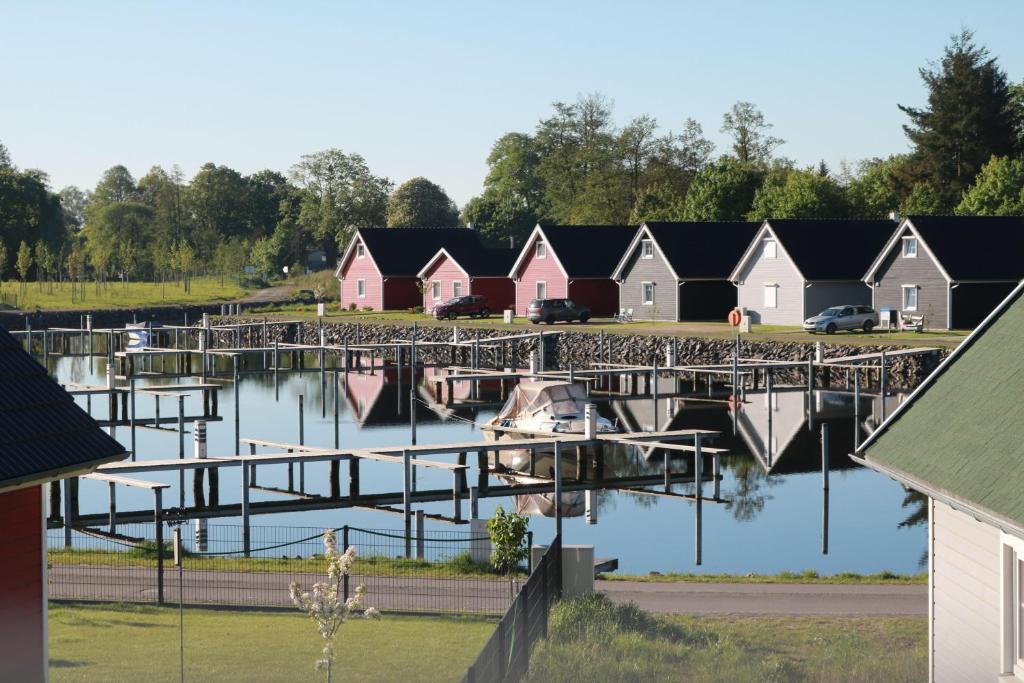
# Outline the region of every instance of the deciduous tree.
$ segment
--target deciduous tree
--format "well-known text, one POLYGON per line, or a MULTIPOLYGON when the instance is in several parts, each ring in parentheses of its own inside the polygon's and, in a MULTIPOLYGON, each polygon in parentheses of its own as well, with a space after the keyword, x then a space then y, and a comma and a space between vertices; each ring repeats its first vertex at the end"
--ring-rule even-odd
POLYGON ((387 226, 392 227, 451 227, 459 225, 459 213, 455 204, 440 186, 423 177, 416 177, 407 181, 397 188, 389 198, 387 212, 387 226))
POLYGON ((956 208, 956 214, 961 215, 995 216, 1024 215, 1024 160, 1005 157, 994 157, 983 166, 973 185, 964 192, 963 198, 956 208))
POLYGON ((733 105, 730 111, 724 114, 721 130, 733 139, 733 153, 739 161, 745 163, 759 162, 764 163, 770 161, 774 150, 786 141, 772 136, 768 133, 774 125, 766 122, 762 113, 753 103, 741 101, 733 105))

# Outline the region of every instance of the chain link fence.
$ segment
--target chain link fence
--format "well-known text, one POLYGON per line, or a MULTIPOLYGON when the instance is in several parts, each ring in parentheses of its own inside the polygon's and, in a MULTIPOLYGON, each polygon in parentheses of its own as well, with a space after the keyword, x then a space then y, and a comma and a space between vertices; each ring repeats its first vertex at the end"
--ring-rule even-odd
MULTIPOLYGON (((176 603, 266 607, 290 607, 289 586, 293 581, 305 589, 326 578, 322 529, 312 527, 250 526, 250 552, 243 551, 242 527, 191 521, 181 524, 183 550, 180 569, 175 565, 170 533, 164 533, 164 551, 158 552, 154 524, 124 524, 114 530, 74 529, 68 539, 63 528, 48 531, 48 597, 53 600, 176 603)), ((402 531, 348 527, 336 529, 339 547, 355 546, 358 557, 344 590, 351 596, 359 584, 367 587, 367 602, 382 610, 415 612, 503 614, 511 603, 507 578, 495 574, 489 564, 490 543, 488 537, 460 531, 429 531, 406 538, 402 531)))

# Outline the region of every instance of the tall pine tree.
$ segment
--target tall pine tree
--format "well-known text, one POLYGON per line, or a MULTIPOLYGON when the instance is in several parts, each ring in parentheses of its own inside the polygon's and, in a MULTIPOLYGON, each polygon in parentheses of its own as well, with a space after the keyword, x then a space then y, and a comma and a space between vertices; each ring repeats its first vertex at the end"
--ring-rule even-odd
POLYGON ((912 162, 917 180, 926 182, 938 191, 942 210, 949 211, 959 202, 964 189, 971 185, 982 166, 993 156, 1013 155, 1017 150, 1016 118, 1007 77, 984 47, 974 44, 972 31, 964 30, 958 35, 953 36, 940 61, 919 71, 929 93, 927 107, 922 109, 900 105, 900 109, 908 115, 911 122, 903 127, 914 146, 912 162))

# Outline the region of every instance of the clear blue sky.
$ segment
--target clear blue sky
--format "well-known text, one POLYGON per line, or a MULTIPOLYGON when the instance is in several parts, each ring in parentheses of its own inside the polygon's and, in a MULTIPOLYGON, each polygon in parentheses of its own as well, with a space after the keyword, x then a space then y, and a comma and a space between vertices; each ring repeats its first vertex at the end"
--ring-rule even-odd
POLYGON ((439 182, 460 205, 480 190, 490 144, 507 131, 530 131, 555 100, 574 100, 578 94, 599 91, 613 100, 618 122, 641 113, 652 113, 665 128, 678 129, 687 116, 697 119, 722 152, 727 144, 718 131, 722 113, 738 100, 754 101, 787 142, 778 152, 806 165, 823 158, 831 165, 906 149, 897 103, 920 104, 925 96, 916 69, 939 56, 950 34, 967 25, 1016 82, 1024 78, 1024 4, 1019 0, 991 0, 981 3, 934 0, 642 2, 483 2, 144 2, 3 0, 0 9, 0 134, 18 166, 46 169, 57 188, 69 183, 92 188, 104 169, 122 162, 138 177, 153 165, 179 165, 189 177, 208 160, 249 173, 266 167, 284 172, 302 155, 332 146, 364 155, 373 170, 399 183, 418 174, 439 182))

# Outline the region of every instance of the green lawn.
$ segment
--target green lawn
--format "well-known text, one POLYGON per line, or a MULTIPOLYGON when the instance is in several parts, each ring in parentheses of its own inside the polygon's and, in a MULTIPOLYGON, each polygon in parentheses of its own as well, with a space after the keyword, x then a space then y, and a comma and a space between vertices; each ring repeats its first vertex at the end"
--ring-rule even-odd
POLYGON ((766 584, 830 584, 893 585, 922 584, 927 581, 927 572, 908 575, 881 572, 873 574, 860 574, 852 572, 844 572, 832 575, 821 575, 812 569, 800 573, 782 572, 775 574, 707 574, 675 573, 631 575, 625 574, 603 574, 598 577, 603 580, 615 581, 666 582, 723 583, 766 584))
MULTIPOLYGON (((179 681, 178 612, 176 608, 53 604, 49 616, 51 682, 57 683, 127 681, 179 681)), ((301 613, 186 609, 184 615, 186 681, 324 681, 324 673, 313 670, 322 645, 313 623, 301 613)), ((385 616, 378 621, 352 620, 342 627, 335 681, 457 681, 463 674, 494 629, 494 622, 480 619, 385 616)))
POLYGON ((98 287, 93 283, 86 283, 84 287, 84 300, 72 300, 72 290, 69 284, 27 283, 23 289, 19 281, 7 281, 2 284, 2 292, 8 295, 17 294, 18 310, 93 310, 115 308, 130 308, 191 303, 203 303, 232 300, 242 296, 247 292, 231 278, 225 278, 222 286, 220 277, 193 277, 189 293, 185 292, 181 284, 172 282, 130 282, 125 285, 117 281, 98 287))
POLYGON ((927 679, 927 619, 919 617, 708 617, 652 616, 632 606, 611 606, 601 595, 556 605, 551 618, 548 641, 540 644, 531 658, 529 681, 548 683, 634 681, 641 683, 664 681, 743 683, 779 682, 910 683, 927 679))

